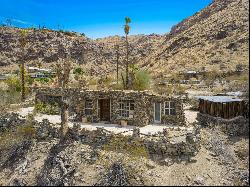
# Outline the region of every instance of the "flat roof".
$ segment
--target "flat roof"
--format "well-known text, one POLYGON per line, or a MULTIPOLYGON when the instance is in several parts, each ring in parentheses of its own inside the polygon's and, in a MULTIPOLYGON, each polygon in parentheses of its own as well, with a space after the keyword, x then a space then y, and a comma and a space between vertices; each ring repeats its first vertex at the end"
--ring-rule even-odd
POLYGON ((196 96, 196 98, 205 100, 213 102, 218 102, 222 103, 223 101, 223 103, 226 102, 239 102, 244 100, 241 99, 228 96, 196 96))

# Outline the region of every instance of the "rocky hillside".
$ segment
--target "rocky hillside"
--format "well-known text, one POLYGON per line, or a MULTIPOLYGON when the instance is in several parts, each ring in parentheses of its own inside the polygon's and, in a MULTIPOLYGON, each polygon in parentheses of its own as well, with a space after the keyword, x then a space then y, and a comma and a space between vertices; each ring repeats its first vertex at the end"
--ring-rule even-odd
POLYGON ((203 67, 210 69, 218 70, 222 67, 229 70, 235 68, 236 64, 241 63, 247 65, 249 61, 248 51, 249 51, 248 45, 249 35, 249 2, 246 0, 230 0, 226 1, 222 0, 214 0, 214 2, 204 9, 173 27, 169 35, 167 35, 165 40, 157 50, 145 61, 148 63, 148 67, 153 71, 158 72, 164 66, 163 72, 187 69, 191 69, 198 70, 203 67))
MULTIPOLYGON (((248 68, 249 55, 248 57, 249 23, 248 25, 249 17, 249 4, 248 0, 214 0, 209 6, 192 16, 184 20, 172 28, 171 33, 164 35, 142 35, 130 36, 129 40, 130 44, 130 61, 138 63, 142 67, 148 70, 155 76, 163 76, 171 72, 176 72, 189 69, 194 70, 198 70, 204 67, 210 70, 218 70, 223 68, 227 70, 233 70, 238 63, 245 64, 248 68)), ((124 64, 125 54, 124 37, 115 36, 94 40, 85 37, 74 33, 45 30, 36 30, 30 29, 28 32, 28 40, 29 44, 27 48, 26 62, 33 65, 41 61, 44 67, 52 64, 58 59, 58 46, 61 45, 68 49, 74 62, 79 64, 94 74, 102 75, 115 70, 116 58, 116 54, 115 45, 119 44, 120 64, 124 64)), ((23 52, 19 45, 20 29, 12 28, 0 27, 0 61, 1 71, 17 68, 18 58, 23 52)))

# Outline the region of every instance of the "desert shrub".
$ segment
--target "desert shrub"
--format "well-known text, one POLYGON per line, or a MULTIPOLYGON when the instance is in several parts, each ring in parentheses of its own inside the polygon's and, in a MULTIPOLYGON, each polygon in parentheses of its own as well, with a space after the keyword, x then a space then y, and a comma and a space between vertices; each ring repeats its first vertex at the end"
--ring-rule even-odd
POLYGON ((177 85, 175 85, 174 90, 175 93, 180 94, 184 94, 186 92, 186 88, 183 86, 179 84, 177 85))
POLYGON ((248 158, 249 154, 249 143, 245 140, 247 139, 242 139, 237 146, 235 151, 238 157, 242 159, 248 158))
POLYGON ((51 80, 50 78, 43 77, 45 78, 35 78, 35 82, 36 81, 42 84, 48 84, 52 81, 51 80))
POLYGON ((54 115, 58 115, 59 113, 59 107, 58 103, 55 102, 55 103, 50 104, 41 102, 37 102, 35 105, 35 108, 36 112, 39 112, 43 114, 54 115))
POLYGON ((21 84, 20 79, 16 76, 10 76, 12 77, 8 77, 5 82, 6 82, 7 86, 8 84, 8 89, 12 91, 20 92, 21 90, 21 84))
POLYGON ((174 89, 173 85, 161 85, 155 84, 153 88, 154 91, 159 94, 164 94, 169 95, 173 94, 174 90, 174 89))
POLYGON ((21 87, 19 79, 15 76, 11 76, 13 77, 10 77, 6 80, 5 81, 6 86, 7 84, 7 88, 0 88, 0 113, 2 113, 6 112, 6 109, 10 107, 10 104, 16 104, 21 102, 21 97, 20 90, 21 92, 21 87))
POLYGON ((19 126, 15 126, 5 131, 0 132, 0 150, 8 149, 8 148, 18 144, 23 141, 30 139, 35 138, 36 134, 36 130, 33 123, 31 123, 30 119, 27 119, 25 123, 19 126))
POLYGON ((89 78, 88 84, 91 85, 97 85, 97 80, 95 78, 91 78, 90 80, 89 78))
POLYGON ((130 154, 130 156, 137 157, 148 157, 148 153, 146 148, 142 141, 131 139, 129 138, 131 137, 123 136, 117 136, 110 139, 109 143, 108 143, 104 145, 104 150, 109 151, 113 151, 128 154, 130 154))
POLYGON ((123 89, 123 85, 119 82, 120 83, 111 85, 111 88, 115 90, 122 90, 123 89))
POLYGON ((73 74, 79 75, 83 75, 85 73, 83 69, 81 67, 77 67, 73 70, 73 74))
POLYGON ((149 88, 151 80, 151 78, 148 72, 147 72, 143 70, 139 70, 135 72, 135 79, 133 83, 133 89, 136 90, 145 90, 149 88))

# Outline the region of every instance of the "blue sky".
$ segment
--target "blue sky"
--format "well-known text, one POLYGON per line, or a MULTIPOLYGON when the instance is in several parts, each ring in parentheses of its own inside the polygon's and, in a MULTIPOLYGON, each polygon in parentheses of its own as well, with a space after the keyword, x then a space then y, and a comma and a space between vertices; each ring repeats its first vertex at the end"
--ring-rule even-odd
POLYGON ((114 35, 123 35, 124 18, 127 16, 132 19, 131 28, 131 35, 138 34, 147 34, 154 33, 163 34, 169 32, 172 26, 174 25, 210 4, 212 0, 127 0, 123 1, 117 0, 0 0, 0 22, 4 23, 8 17, 12 20, 12 24, 21 27, 26 27, 42 25, 52 29, 60 29, 84 33, 91 38, 96 38, 114 35))

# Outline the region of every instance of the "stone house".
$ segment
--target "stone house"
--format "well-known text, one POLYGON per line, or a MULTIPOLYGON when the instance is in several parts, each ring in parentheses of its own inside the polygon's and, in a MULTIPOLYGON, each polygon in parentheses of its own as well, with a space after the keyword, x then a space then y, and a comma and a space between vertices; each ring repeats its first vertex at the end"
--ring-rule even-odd
POLYGON ((60 105, 60 98, 63 95, 67 97, 69 102, 69 111, 71 116, 74 116, 74 121, 83 121, 83 119, 93 123, 103 122, 115 124, 121 124, 121 121, 126 121, 128 125, 137 126, 145 126, 149 124, 165 124, 183 126, 185 125, 185 118, 181 99, 176 97, 171 97, 160 95, 146 91, 135 91, 101 90, 83 90, 70 88, 64 92, 59 88, 39 88, 35 90, 36 94, 36 101, 47 102, 58 101, 60 105))

